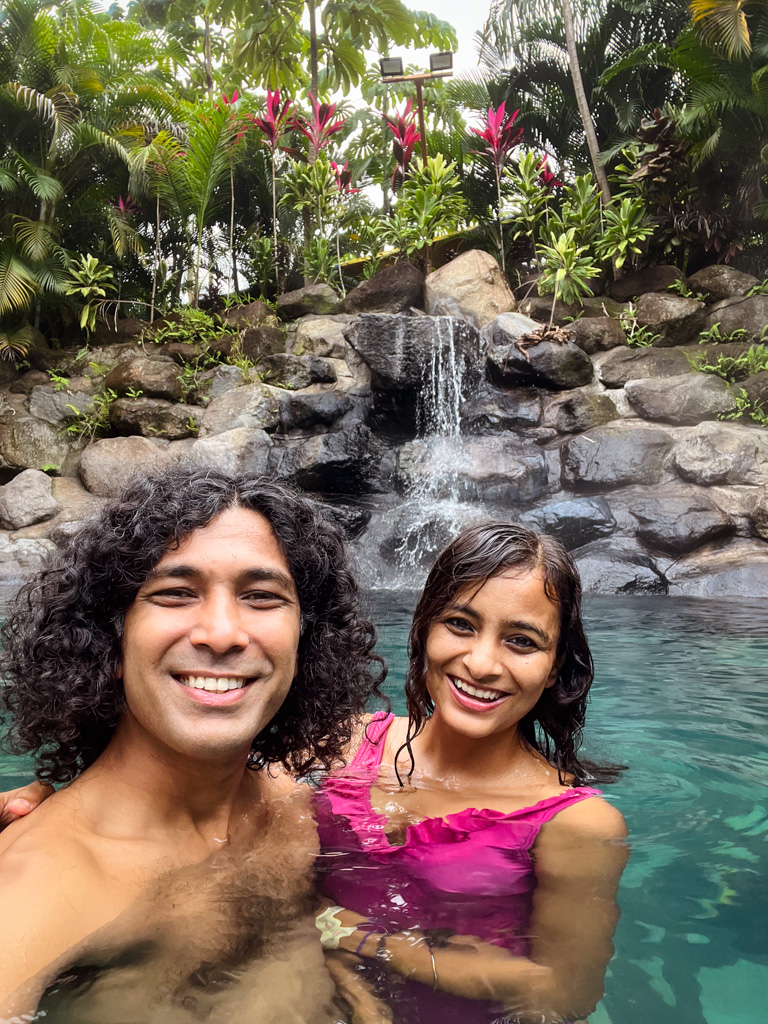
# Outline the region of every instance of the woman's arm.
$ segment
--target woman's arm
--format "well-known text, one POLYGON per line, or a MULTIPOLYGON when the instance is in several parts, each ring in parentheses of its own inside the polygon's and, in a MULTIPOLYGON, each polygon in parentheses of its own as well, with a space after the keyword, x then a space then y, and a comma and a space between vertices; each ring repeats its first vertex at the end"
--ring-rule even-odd
POLYGON ((0 829, 28 814, 54 793, 53 787, 38 782, 34 782, 29 785, 5 792, 0 792, 0 829))

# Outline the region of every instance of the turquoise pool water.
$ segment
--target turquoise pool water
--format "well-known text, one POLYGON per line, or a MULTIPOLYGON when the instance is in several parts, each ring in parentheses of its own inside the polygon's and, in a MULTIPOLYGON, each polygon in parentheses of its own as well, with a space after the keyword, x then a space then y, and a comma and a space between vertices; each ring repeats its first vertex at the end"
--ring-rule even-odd
MULTIPOLYGON (((605 794, 625 813, 631 833, 632 854, 620 891, 621 920, 616 933, 616 954, 609 967, 604 998, 589 1024, 762 1024, 768 1005, 768 886, 765 869, 768 850, 768 604, 667 599, 606 599, 592 599, 587 608, 588 631, 598 670, 587 727, 589 753, 628 764, 629 772, 605 794)), ((405 668, 405 642, 412 604, 410 596, 376 594, 373 613, 381 632, 381 650, 390 664, 389 691, 397 710, 402 710, 401 691, 405 668)), ((24 764, 0 752, 0 788, 9 788, 28 776, 24 764)))

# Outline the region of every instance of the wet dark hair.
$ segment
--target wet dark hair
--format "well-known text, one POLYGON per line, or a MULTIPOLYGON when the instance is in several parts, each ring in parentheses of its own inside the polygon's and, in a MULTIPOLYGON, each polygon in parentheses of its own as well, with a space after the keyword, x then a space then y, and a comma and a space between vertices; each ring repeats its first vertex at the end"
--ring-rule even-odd
POLYGON ((409 721, 406 740, 398 752, 407 749, 411 759, 410 776, 415 766, 411 744, 435 708, 427 690, 427 640, 431 628, 458 592, 470 587, 479 589, 488 580, 510 569, 523 572, 537 570, 543 574, 546 595, 560 607, 560 628, 556 656, 559 668, 555 683, 544 691, 533 709, 520 722, 522 738, 556 768, 562 785, 568 776, 576 786, 587 781, 613 782, 621 766, 593 764, 577 757, 584 725, 588 695, 594 676, 593 662, 581 619, 581 582, 573 559, 558 540, 518 524, 489 522, 464 529, 439 556, 428 577, 414 614, 409 640, 410 663, 405 685, 409 721))
POLYGON ((178 469, 135 481, 76 531, 48 566, 25 585, 17 596, 3 630, 4 649, 2 703, 11 720, 9 747, 16 753, 34 753, 41 781, 67 782, 94 762, 110 741, 125 703, 119 676, 124 615, 151 571, 166 553, 228 508, 239 507, 261 513, 271 525, 288 563, 298 595, 303 624, 299 645, 297 675, 283 704, 268 726, 253 741, 249 766, 255 769, 277 762, 302 775, 314 766, 331 767, 350 739, 352 719, 363 712, 371 696, 378 697, 387 670, 375 650, 376 630, 361 614, 359 590, 342 533, 319 504, 262 478, 232 475, 216 469, 178 469))

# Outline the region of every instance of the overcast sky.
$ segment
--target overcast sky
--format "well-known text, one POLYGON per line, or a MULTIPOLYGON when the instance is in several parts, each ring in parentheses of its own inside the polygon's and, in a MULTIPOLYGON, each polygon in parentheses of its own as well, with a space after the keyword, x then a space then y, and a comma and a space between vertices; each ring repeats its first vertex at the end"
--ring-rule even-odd
MULTIPOLYGON (((477 65, 477 50, 474 34, 481 30, 489 10, 490 0, 410 0, 406 0, 407 5, 416 10, 425 10, 452 24, 457 33, 459 45, 454 60, 454 68, 458 71, 466 70, 477 65)), ((430 51, 399 51, 393 48, 393 53, 415 64, 423 64, 426 70, 429 66, 428 56, 430 51)))

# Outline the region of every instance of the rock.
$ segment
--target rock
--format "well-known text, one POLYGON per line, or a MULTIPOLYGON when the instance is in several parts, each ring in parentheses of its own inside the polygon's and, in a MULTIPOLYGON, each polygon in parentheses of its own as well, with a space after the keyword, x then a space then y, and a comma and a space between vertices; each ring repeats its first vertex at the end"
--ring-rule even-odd
POLYGON ((693 425, 705 420, 715 419, 736 409, 735 399, 724 380, 711 374, 697 373, 685 373, 678 376, 633 380, 626 383, 625 392, 633 408, 645 419, 656 420, 678 425, 693 425))
POLYGON ((344 336, 344 328, 353 318, 347 315, 326 316, 328 317, 314 316, 303 317, 298 323, 290 349, 291 354, 298 356, 308 355, 344 359, 349 351, 344 336))
POLYGON ((226 364, 220 364, 214 368, 197 375, 198 386, 193 389, 187 397, 195 404, 205 406, 211 401, 236 388, 247 383, 253 383, 255 375, 251 372, 246 372, 245 376, 239 367, 226 364))
POLYGON ((746 330, 756 340, 760 338, 768 322, 768 295, 756 295, 750 298, 736 298, 722 301, 711 307, 705 321, 705 328, 709 329, 718 323, 722 333, 728 335, 739 329, 746 330))
POLYGON ((339 303, 339 298, 336 292, 327 284, 313 284, 278 296, 277 303, 277 314, 281 320, 294 320, 311 313, 320 314, 334 313, 339 303))
POLYGON ((591 360, 582 350, 572 342, 561 343, 547 340, 528 345, 522 350, 516 345, 496 346, 490 349, 487 356, 487 371, 489 379, 494 384, 504 386, 527 384, 556 389, 569 389, 586 385, 593 379, 594 369, 591 360))
POLYGON ((273 443, 271 438, 265 431, 245 426, 240 426, 217 434, 199 439, 192 444, 180 460, 183 464, 199 467, 212 466, 229 473, 260 475, 266 474, 269 466, 270 453, 273 443))
POLYGON ((758 493, 750 510, 749 517, 749 521, 752 533, 764 540, 768 540, 768 487, 762 487, 758 493))
POLYGON ((679 497, 647 498, 636 501, 630 506, 630 511, 638 524, 636 536, 650 547, 673 556, 684 554, 711 541, 734 533, 736 528, 735 522, 705 495, 679 497))
POLYGON ((499 438, 467 437, 458 444, 449 440, 443 447, 417 440, 403 445, 398 454, 398 477, 405 489, 409 490, 420 481, 428 481, 436 498, 457 498, 463 501, 480 501, 505 504, 535 501, 549 492, 549 481, 545 453, 523 441, 510 437, 499 438), (441 489, 441 478, 446 481, 441 489))
POLYGON ((346 535, 351 539, 356 538, 365 528, 371 519, 372 513, 370 509, 363 508, 357 505, 341 504, 326 502, 323 507, 332 520, 345 531, 346 535))
POLYGON ((304 438, 281 437, 276 438, 270 461, 270 473, 275 477, 307 490, 333 494, 354 494, 366 491, 371 471, 369 452, 371 433, 368 428, 356 423, 351 429, 332 433, 323 433, 304 438))
POLYGON ((569 550, 580 547, 590 542, 610 535, 616 528, 616 521, 607 502, 602 497, 594 498, 579 498, 551 503, 528 512, 520 517, 520 521, 559 539, 569 550))
POLYGON ((377 312, 394 314, 407 312, 411 307, 421 308, 423 300, 424 278, 422 271, 408 261, 400 261, 382 269, 371 278, 362 282, 349 292, 341 305, 341 310, 345 313, 377 312))
POLYGON ((519 427, 536 427, 541 416, 541 397, 531 388, 509 389, 498 389, 487 386, 463 403, 461 409, 461 419, 462 429, 475 434, 497 433, 519 427))
POLYGON ((247 303, 237 304, 218 312, 221 321, 228 326, 241 329, 253 326, 267 319, 271 314, 270 308, 264 303, 260 301, 254 301, 247 303))
POLYGON ((316 383, 333 383, 337 379, 333 366, 324 359, 314 356, 305 356, 301 357, 284 353, 263 356, 259 363, 259 372, 263 379, 278 387, 301 389, 316 383))
POLYGON ((582 308, 577 305, 569 305, 559 300, 555 303, 553 312, 552 296, 544 296, 532 295, 518 303, 518 310, 540 324, 549 323, 551 318, 554 326, 570 326, 571 322, 576 320, 583 312, 582 308))
POLYGON ((735 297, 744 296, 754 287, 760 283, 757 278, 723 264, 717 264, 702 269, 692 275, 688 279, 688 285, 691 290, 706 293, 710 300, 716 302, 721 300, 735 297))
POLYGON ((684 275, 677 267, 669 265, 658 265, 638 270, 613 283, 610 289, 612 297, 619 302, 624 302, 651 292, 659 293, 666 292, 669 286, 684 279, 684 275))
POLYGON ((618 321, 611 317, 600 316, 591 318, 583 317, 567 325, 574 343, 585 352, 590 355, 596 352, 621 347, 626 347, 626 337, 618 321))
POLYGON ((256 363, 265 356, 285 352, 285 336, 284 331, 276 327, 265 325, 249 327, 240 333, 240 345, 242 354, 256 363))
POLYGON ((685 373, 691 373, 692 369, 688 356, 698 354, 695 349, 674 348, 666 349, 644 348, 618 348, 609 352, 599 361, 598 370, 601 381, 609 388, 623 387, 628 381, 656 377, 673 377, 685 373))
MULTIPOLYGON (((629 303, 618 302, 604 295, 583 296, 579 312, 581 316, 577 319, 603 319, 607 317, 616 320, 622 314, 628 311, 629 303)), ((579 321, 574 319, 574 323, 579 321)), ((547 323, 549 318, 547 315, 547 323)))
POLYGON ((667 292, 651 292, 641 296, 636 304, 635 315, 638 324, 647 327, 659 337, 652 344, 657 347, 667 347, 683 345, 697 339, 704 322, 704 304, 693 299, 686 298, 667 292))
POLYGON ((0 489, 0 524, 4 529, 17 530, 50 519, 60 511, 61 507, 52 494, 52 480, 44 473, 35 469, 28 469, 15 476, 10 482, 0 489))
POLYGON ((200 354, 198 347, 190 343, 182 342, 170 342, 162 346, 162 350, 165 355, 170 356, 179 366, 191 362, 198 358, 200 354))
POLYGON ((55 391, 52 387, 37 385, 30 393, 28 404, 30 414, 40 419, 59 427, 63 426, 77 415, 76 410, 83 413, 88 411, 94 399, 93 392, 63 390, 55 391))
POLYGON ((345 415, 353 408, 354 402, 348 395, 331 390, 317 393, 287 392, 280 400, 280 429, 284 432, 294 429, 306 429, 321 426, 328 427, 345 415))
POLYGON ((563 446, 563 482, 577 489, 600 487, 615 487, 636 483, 653 484, 658 482, 664 462, 674 442, 668 433, 655 428, 621 426, 599 427, 567 440, 563 446))
POLYGON ((60 429, 49 423, 31 416, 16 415, 5 417, 0 426, 0 456, 5 464, 13 468, 42 470, 51 466, 63 471, 70 456, 79 450, 78 442, 64 434, 60 429))
POLYGON ((129 481, 137 475, 162 470, 172 463, 172 459, 162 442, 154 442, 142 437, 105 438, 87 446, 80 456, 79 472, 82 482, 91 493, 104 497, 116 496, 129 481))
POLYGON ((51 381, 47 372, 32 369, 23 374, 19 377, 11 382, 8 390, 13 394, 20 394, 29 395, 37 387, 50 387, 51 381))
POLYGON ((179 401, 182 396, 182 388, 179 376, 179 366, 171 359, 151 359, 138 355, 116 365, 107 375, 104 381, 104 386, 114 390, 119 395, 125 395, 129 390, 141 391, 144 397, 163 398, 173 401, 179 401))
POLYGON ((539 329, 543 326, 522 313, 511 312, 500 315, 482 329, 481 334, 484 344, 488 347, 512 345, 539 329))
POLYGON ((747 484, 763 485, 768 483, 768 433, 756 427, 749 427, 732 424, 705 422, 677 444, 673 457, 674 465, 682 478, 701 485, 724 484, 734 485, 747 484))
POLYGON ((19 583, 35 572, 44 567, 56 550, 55 546, 51 541, 43 539, 19 539, 10 537, 6 534, 0 534, 0 579, 5 583, 19 583))
POLYGON ((438 344, 446 354, 453 347, 457 365, 467 367, 478 360, 482 345, 479 332, 464 321, 456 319, 377 314, 362 314, 344 329, 344 337, 370 368, 372 386, 376 391, 417 392, 421 387, 438 344))
POLYGON ((727 544, 714 544, 678 560, 666 572, 669 583, 669 593, 688 597, 729 598, 736 597, 747 598, 751 601, 768 597, 768 550, 765 544, 744 539, 735 539, 727 544))
POLYGON ((146 437, 161 437, 172 440, 195 435, 197 431, 197 423, 203 414, 199 408, 179 403, 171 403, 164 400, 141 397, 137 399, 122 398, 115 401, 110 408, 110 420, 117 433, 131 435, 140 435, 146 437))
POLYGON ((463 319, 480 329, 492 321, 501 313, 515 309, 515 299, 497 262, 490 254, 479 250, 469 250, 429 275, 424 282, 425 307, 428 313, 434 316, 449 316, 463 319))
POLYGON ((61 353, 60 368, 65 375, 74 376, 87 376, 93 380, 105 376, 113 369, 121 363, 126 362, 135 357, 147 358, 146 353, 139 350, 137 344, 129 342, 123 342, 115 345, 100 348, 80 349, 75 352, 61 353))
POLYGON ((203 415, 200 428, 200 437, 203 438, 223 433, 239 427, 262 430, 273 430, 279 425, 279 392, 261 383, 255 383, 234 389, 211 401, 203 415))
POLYGON ((631 541, 613 539, 593 541, 573 554, 581 577, 583 592, 587 594, 666 594, 668 589, 667 580, 651 558, 631 541))
POLYGON ((131 317, 117 320, 116 325, 113 316, 97 324, 89 339, 89 347, 93 349, 98 347, 124 343, 128 341, 138 340, 142 337, 143 333, 150 325, 146 322, 131 317))
POLYGON ((768 370, 764 370, 747 378, 744 382, 734 386, 734 391, 738 392, 739 388, 743 388, 746 393, 748 399, 753 406, 762 408, 765 413, 768 414, 768 370))
POLYGON ((579 433, 615 420, 620 416, 613 400, 608 394, 590 389, 577 389, 566 397, 555 399, 545 411, 543 422, 545 426, 554 425, 558 433, 579 433))

